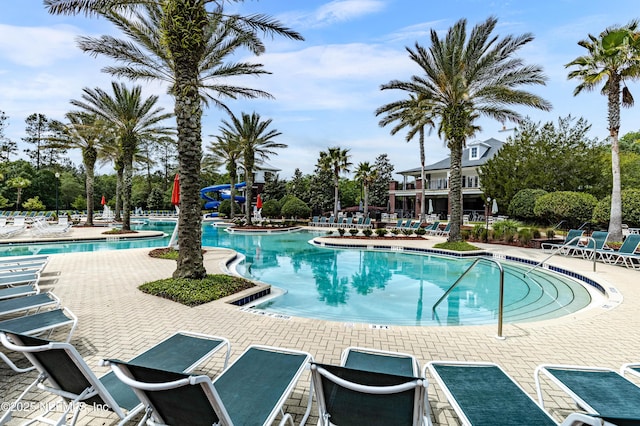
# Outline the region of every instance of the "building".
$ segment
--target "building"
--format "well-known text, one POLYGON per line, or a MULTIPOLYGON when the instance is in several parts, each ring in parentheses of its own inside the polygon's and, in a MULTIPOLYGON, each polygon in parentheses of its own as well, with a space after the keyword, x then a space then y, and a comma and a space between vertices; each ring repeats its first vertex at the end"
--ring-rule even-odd
MULTIPOLYGON (((462 163, 463 214, 468 215, 473 218, 484 214, 485 206, 478 168, 496 155, 505 142, 491 138, 484 141, 477 141, 469 143, 463 152, 462 163)), ((421 167, 399 172, 403 178, 402 183, 396 182, 390 182, 389 195, 390 213, 397 213, 399 217, 418 217, 421 210, 420 206, 422 185, 421 178, 421 167)), ((425 213, 432 214, 438 214, 443 220, 450 213, 449 194, 449 183, 450 157, 424 167, 426 180, 425 193, 425 213), (430 213, 429 200, 432 208, 430 213)))

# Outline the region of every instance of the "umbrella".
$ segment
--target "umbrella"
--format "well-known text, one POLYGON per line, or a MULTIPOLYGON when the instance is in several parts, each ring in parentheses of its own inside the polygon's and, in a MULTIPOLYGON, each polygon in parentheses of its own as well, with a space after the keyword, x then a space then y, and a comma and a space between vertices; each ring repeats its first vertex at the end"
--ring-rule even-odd
POLYGON ((171 197, 171 201, 172 205, 176 206, 179 205, 180 201, 180 181, 179 174, 176 174, 174 179, 174 183, 171 197))
POLYGON ((256 203, 256 207, 257 209, 261 209, 263 205, 263 204, 260 193, 259 195, 258 193, 256 203))
POLYGON ((433 207, 433 203, 432 199, 429 199, 428 202, 428 213, 429 215, 433 214, 434 209, 433 207))
POLYGON ((101 199, 101 204, 103 207, 106 203, 106 200, 104 194, 101 199))
POLYGON ((495 199, 493 199, 493 202, 491 212, 494 216, 497 212, 498 214, 498 207, 497 200, 495 199))
POLYGON ((363 211, 363 202, 361 201, 359 202, 358 211, 363 211))

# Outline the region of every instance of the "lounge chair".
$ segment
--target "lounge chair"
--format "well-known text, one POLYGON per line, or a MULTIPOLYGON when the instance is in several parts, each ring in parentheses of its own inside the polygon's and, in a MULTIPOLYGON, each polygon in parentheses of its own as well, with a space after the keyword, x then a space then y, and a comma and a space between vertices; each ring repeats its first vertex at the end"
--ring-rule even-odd
MULTIPOLYGON (((425 369, 425 376, 427 369, 436 380, 463 425, 490 425, 494 426, 507 425, 557 425, 558 423, 498 365, 493 363, 445 361, 434 361, 428 363, 425 369)), ((561 423, 562 425, 585 424, 596 426, 601 424, 600 420, 581 413, 572 413, 561 423)))
POLYGON ((621 247, 617 250, 601 250, 596 253, 602 261, 609 264, 623 264, 634 269, 640 268, 640 255, 636 254, 637 247, 640 245, 640 235, 636 234, 630 234, 624 241, 621 247))
MULTIPOLYGON (((18 317, 8 320, 0 321, 0 332, 7 332, 18 333, 31 336, 49 332, 49 336, 55 330, 62 327, 70 327, 66 340, 68 342, 72 336, 77 324, 78 319, 71 311, 66 308, 61 308, 52 310, 39 312, 35 314, 18 317)), ((4 354, 0 351, 0 358, 13 370, 19 373, 34 370, 34 366, 25 368, 19 367, 4 354)), ((0 425, 3 424, 4 417, 0 419, 0 425)))
POLYGON ((419 365, 417 359, 412 355, 404 353, 392 352, 368 348, 358 347, 348 347, 342 352, 341 361, 341 366, 356 369, 382 373, 393 374, 407 376, 418 376, 420 373, 419 365))
POLYGON ((0 317, 23 312, 28 312, 34 310, 38 311, 42 308, 52 306, 56 307, 60 305, 60 301, 53 293, 47 292, 23 297, 19 297, 10 299, 0 300, 0 317))
POLYGON ((46 266, 49 260, 49 256, 27 256, 25 257, 10 257, 0 260, 0 272, 6 272, 27 271, 29 270, 41 272, 46 266))
POLYGON ((0 288, 26 284, 31 285, 36 285, 39 281, 40 277, 40 273, 37 271, 6 271, 0 273, 0 288))
POLYGON ((40 293, 39 287, 36 282, 34 285, 30 284, 25 285, 13 286, 0 288, 0 300, 8 299, 18 297, 26 296, 40 293))
MULTIPOLYGON (((0 332, 0 342, 10 350, 22 352, 39 372, 39 376, 18 398, 0 420, 1 425, 10 418, 12 409, 20 406, 20 402, 34 386, 65 399, 67 410, 59 420, 63 421, 72 413, 70 424, 75 424, 82 407, 81 403, 99 406, 112 410, 124 423, 141 411, 144 407, 131 389, 119 380, 111 372, 98 379, 75 348, 71 344, 54 342, 10 332, 0 332)), ((204 361, 226 346, 225 367, 229 356, 230 345, 227 339, 219 337, 187 332, 178 332, 139 355, 132 360, 137 365, 166 369, 176 372, 190 372, 204 361)), ((47 416, 50 411, 44 411, 38 419, 52 421, 47 416)), ((179 401, 186 405, 188 401, 179 401)))
POLYGON ((317 226, 319 222, 319 217, 317 216, 313 216, 311 221, 309 222, 309 226, 317 226))
POLYGON ((451 222, 448 222, 443 230, 436 231, 435 235, 436 234, 438 236, 449 236, 451 226, 451 222))
POLYGON ((432 224, 431 229, 427 230, 427 234, 432 236, 437 235, 440 231, 439 227, 440 223, 441 222, 437 221, 432 224))
POLYGON ((574 400, 577 405, 593 417, 615 424, 640 424, 640 388, 617 372, 608 368, 562 365, 540 365, 536 369, 534 374, 538 398, 541 405, 544 406, 540 377, 543 374, 574 400))
POLYGON ((319 409, 319 423, 326 426, 348 424, 385 425, 422 425, 425 421, 425 398, 427 382, 424 378, 415 377, 411 375, 397 375, 332 365, 312 363, 311 367, 313 384, 319 409))
POLYGON ((578 244, 577 246, 569 248, 562 254, 565 254, 575 256, 581 256, 586 259, 593 259, 594 253, 597 255, 599 251, 605 250, 604 247, 608 238, 609 233, 605 231, 594 231, 589 239, 588 238, 587 244, 578 244))
POLYGON ((51 237, 64 235, 70 232, 71 229, 69 225, 60 225, 50 224, 46 222, 42 221, 36 221, 32 224, 31 231, 34 236, 45 237, 51 237))
POLYGON ((396 224, 393 226, 389 227, 390 230, 397 229, 401 229, 403 227, 404 219, 398 219, 396 224))
MULTIPOLYGON (((251 346, 213 381, 206 375, 192 376, 164 370, 140 366, 139 363, 126 363, 116 360, 107 360, 116 376, 124 383, 130 386, 146 407, 145 418, 148 424, 177 425, 210 425, 215 424, 234 425, 267 425, 272 423, 278 415, 282 414, 281 424, 288 420, 293 425, 292 416, 281 410, 302 374, 313 357, 305 352, 262 346, 251 346)), ((311 390, 309 402, 302 424, 306 421, 311 409, 311 390)))
POLYGON ((579 229, 570 229, 567 235, 562 243, 541 243, 541 249, 545 252, 551 252, 554 250, 559 250, 570 249, 578 246, 580 239, 584 233, 584 231, 579 229))

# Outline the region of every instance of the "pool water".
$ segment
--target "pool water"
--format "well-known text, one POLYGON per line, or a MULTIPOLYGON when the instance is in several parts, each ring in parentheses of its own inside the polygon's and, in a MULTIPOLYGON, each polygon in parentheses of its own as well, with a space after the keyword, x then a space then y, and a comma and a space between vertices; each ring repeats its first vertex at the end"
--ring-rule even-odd
MULTIPOLYGON (((499 272, 496 266, 488 262, 478 264, 436 309, 436 315, 432 316, 432 306, 471 264, 474 259, 460 259, 440 256, 353 249, 334 249, 317 247, 308 243, 316 234, 305 232, 265 235, 228 233, 222 229, 205 224, 203 228, 203 246, 232 248, 244 255, 246 259, 236 268, 240 274, 281 288, 285 294, 254 307, 271 313, 352 323, 369 323, 379 325, 454 325, 493 324, 497 321, 499 272)), ((504 261, 505 281, 504 306, 504 322, 512 323, 557 318, 584 308, 592 301, 589 293, 582 285, 564 276, 539 269, 523 277, 529 266, 504 261)), ((103 242, 81 242, 16 246, 0 246, 0 256, 13 255, 44 254, 165 246, 169 243, 167 238, 141 240, 137 239, 103 242)), ((173 228, 171 224, 146 225, 144 229, 162 230, 170 234, 173 228)))

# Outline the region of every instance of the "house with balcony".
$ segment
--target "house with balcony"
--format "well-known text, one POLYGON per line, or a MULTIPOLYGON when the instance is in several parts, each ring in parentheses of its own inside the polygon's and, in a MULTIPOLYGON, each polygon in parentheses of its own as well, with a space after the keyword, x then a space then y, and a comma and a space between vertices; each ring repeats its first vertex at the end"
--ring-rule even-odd
MULTIPOLYGON (((483 141, 469 142, 463 151, 462 162, 462 176, 463 214, 476 218, 485 214, 485 208, 480 178, 478 168, 496 155, 505 142, 492 138, 483 141)), ((421 167, 398 172, 402 177, 402 182, 391 181, 389 191, 389 213, 396 213, 398 217, 417 218, 421 210, 421 192, 423 184, 421 180, 421 167)), ((449 183, 450 157, 425 166, 425 213, 436 214, 442 219, 446 219, 451 209, 449 198, 449 183)))

